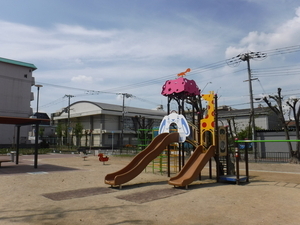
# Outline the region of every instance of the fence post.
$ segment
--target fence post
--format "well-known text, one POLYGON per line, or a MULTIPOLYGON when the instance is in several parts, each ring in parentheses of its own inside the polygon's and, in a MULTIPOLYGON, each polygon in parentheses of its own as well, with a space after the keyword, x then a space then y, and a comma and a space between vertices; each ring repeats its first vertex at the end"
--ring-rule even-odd
POLYGON ((239 185, 239 157, 240 157, 239 153, 239 149, 237 146, 235 149, 236 166, 236 184, 239 185))

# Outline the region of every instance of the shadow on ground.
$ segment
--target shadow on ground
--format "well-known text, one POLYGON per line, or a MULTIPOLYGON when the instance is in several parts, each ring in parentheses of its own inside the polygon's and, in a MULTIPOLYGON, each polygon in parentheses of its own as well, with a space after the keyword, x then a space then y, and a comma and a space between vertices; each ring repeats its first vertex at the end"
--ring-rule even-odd
POLYGON ((32 165, 24 165, 20 164, 18 165, 14 164, 8 165, 10 164, 3 166, 0 169, 0 175, 5 175, 22 174, 26 173, 35 174, 53 172, 73 171, 77 170, 79 169, 74 168, 61 166, 49 164, 42 164, 38 165, 38 168, 34 168, 34 166, 32 165))

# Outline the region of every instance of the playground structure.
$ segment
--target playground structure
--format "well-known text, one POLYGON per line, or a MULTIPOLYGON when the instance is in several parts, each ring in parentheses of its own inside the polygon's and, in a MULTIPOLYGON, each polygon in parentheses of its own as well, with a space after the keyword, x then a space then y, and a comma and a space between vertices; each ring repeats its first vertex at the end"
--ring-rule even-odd
POLYGON ((234 181, 238 184, 241 181, 245 181, 244 177, 231 176, 229 168, 230 162, 226 138, 226 128, 218 129, 217 108, 217 95, 212 91, 207 94, 200 95, 200 90, 194 81, 182 77, 191 69, 187 69, 185 72, 178 74, 179 78, 172 80, 167 80, 162 89, 162 95, 168 97, 167 114, 161 122, 159 129, 159 133, 144 150, 137 154, 129 164, 119 171, 106 175, 105 179, 105 183, 113 186, 119 186, 131 180, 137 176, 155 159, 166 149, 167 155, 167 167, 168 177, 170 177, 170 159, 171 155, 170 146, 174 143, 178 143, 178 161, 179 173, 170 179, 168 184, 181 187, 186 187, 198 178, 205 165, 209 162, 210 178, 212 169, 211 159, 214 158, 216 163, 216 174, 217 182, 221 181, 234 181), (188 142, 194 146, 194 152, 185 163, 185 155, 184 142, 188 142), (188 116, 185 110, 185 103, 191 105, 192 109, 188 116), (178 108, 171 111, 170 105, 171 101, 176 101, 178 108), (206 109, 203 113, 202 100, 207 101, 206 109), (176 129, 176 132, 170 132, 171 129, 176 129), (189 122, 186 120, 189 115, 189 122), (221 139, 219 142, 219 135, 221 139))
MULTIPOLYGON (((137 153, 146 148, 150 143, 159 133, 159 127, 156 127, 152 129, 139 129, 138 132, 138 143, 136 153, 137 153)), ((167 149, 164 149, 159 155, 159 156, 152 160, 145 169, 145 171, 152 171, 153 173, 158 172, 164 175, 167 170, 167 149)), ((169 145, 170 157, 170 166, 173 173, 177 173, 178 171, 178 143, 173 143, 169 145)), ((170 132, 175 132, 178 130, 174 129, 170 129, 170 132)))
POLYGON ((166 149, 147 166, 147 168, 145 168, 145 172, 146 170, 147 172, 149 167, 153 174, 154 173, 158 172, 162 175, 166 173, 168 167, 168 163, 170 164, 170 167, 171 173, 176 173, 179 171, 178 160, 178 151, 177 147, 175 143, 172 144, 170 144, 170 162, 168 162, 167 155, 167 149, 166 149))
POLYGON ((100 153, 98 154, 99 160, 101 163, 102 161, 104 166, 105 165, 105 161, 106 163, 109 159, 109 157, 108 156, 104 156, 103 153, 100 153))

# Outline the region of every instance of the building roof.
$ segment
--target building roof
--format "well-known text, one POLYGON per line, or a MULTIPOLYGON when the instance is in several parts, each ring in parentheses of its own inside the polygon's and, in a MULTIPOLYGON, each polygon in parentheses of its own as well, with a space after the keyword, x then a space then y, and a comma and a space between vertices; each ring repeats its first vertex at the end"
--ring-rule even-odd
POLYGON ((40 125, 50 125, 49 123, 50 119, 48 115, 46 114, 48 113, 38 112, 37 114, 37 112, 32 115, 37 119, 42 119, 40 125))
MULTIPOLYGON (((221 118, 235 117, 248 116, 250 115, 250 111, 252 111, 248 108, 249 109, 240 109, 222 110, 218 110, 218 117, 221 118)), ((272 111, 269 107, 260 107, 258 108, 254 108, 254 114, 257 115, 267 115, 273 112, 272 111)))
MULTIPOLYGON (((122 105, 118 105, 106 103, 97 102, 85 101, 79 101, 70 105, 71 111, 71 117, 94 115, 99 114, 101 109, 101 114, 122 115, 123 110, 123 106, 122 105), (95 108, 91 107, 91 108, 84 104, 90 104, 90 106, 94 106, 100 110, 95 110, 95 108), (73 108, 77 107, 76 110, 73 108), (84 105, 84 107, 80 106, 84 105)), ((126 114, 126 116, 133 116, 140 115, 145 116, 151 118, 160 117, 158 118, 165 116, 166 112, 162 110, 145 109, 141 108, 132 107, 128 106, 124 106, 124 111, 126 114)), ((60 112, 52 114, 53 117, 59 119, 59 117, 64 119, 67 115, 67 111, 64 109, 60 112)))
POLYGON ((17 65, 20 66, 31 68, 31 69, 36 70, 37 68, 34 64, 23 62, 9 59, 3 58, 0 57, 0 62, 11 64, 17 65))
MULTIPOLYGON (((125 108, 126 113, 138 113, 142 114, 155 115, 159 114, 161 115, 165 115, 166 113, 165 111, 159 110, 146 109, 134 107, 124 106, 125 108)), ((115 111, 122 112, 123 110, 121 105, 117 105, 105 103, 95 102, 91 102, 91 103, 96 105, 105 110, 111 111, 115 111)), ((78 101, 77 103, 79 103, 78 101)))

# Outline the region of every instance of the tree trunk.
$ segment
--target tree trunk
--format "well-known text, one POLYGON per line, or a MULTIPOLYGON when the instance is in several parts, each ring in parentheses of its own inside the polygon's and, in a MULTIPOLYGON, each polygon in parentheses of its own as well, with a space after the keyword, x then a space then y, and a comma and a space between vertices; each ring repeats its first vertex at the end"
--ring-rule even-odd
POLYGON ((292 155, 290 159, 290 163, 296 164, 300 164, 299 156, 299 152, 297 151, 292 151, 292 155))
MULTIPOLYGON (((292 102, 293 100, 292 105, 289 101, 285 102, 291 107, 293 114, 295 123, 296 131, 296 139, 298 140, 300 139, 299 128, 299 124, 300 110, 298 109, 297 111, 296 107, 297 108, 298 99, 293 99, 292 102)), ((295 151, 291 150, 290 153, 291 157, 290 159, 290 163, 299 164, 300 162, 300 157, 299 142, 297 142, 296 145, 296 149, 295 151)))
MULTIPOLYGON (((265 97, 263 99, 268 106, 278 117, 283 127, 285 134, 285 136, 286 140, 290 140, 290 138, 288 128, 284 117, 282 103, 281 88, 278 88, 278 95, 276 96, 268 96, 272 99, 275 100, 278 106, 272 106, 271 102, 265 97)), ((291 155, 291 156, 293 155, 293 151, 291 142, 287 142, 288 148, 291 155)))

